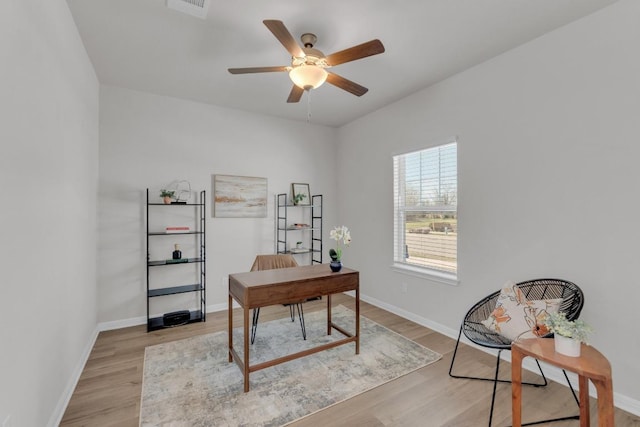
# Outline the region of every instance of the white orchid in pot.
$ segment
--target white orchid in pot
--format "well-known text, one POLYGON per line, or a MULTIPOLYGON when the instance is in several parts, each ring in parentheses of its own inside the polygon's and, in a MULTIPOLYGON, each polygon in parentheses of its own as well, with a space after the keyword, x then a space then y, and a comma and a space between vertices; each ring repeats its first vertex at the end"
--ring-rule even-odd
POLYGON ((580 354, 581 343, 587 344, 587 337, 593 330, 591 326, 582 320, 578 319, 571 321, 567 319, 565 313, 549 313, 543 321, 543 322, 554 334, 556 352, 569 356, 578 357, 580 354))
POLYGON ((332 261, 330 265, 332 271, 337 272, 342 268, 341 258, 342 256, 342 249, 341 245, 348 246, 351 242, 351 235, 349 230, 345 225, 334 227, 330 232, 330 238, 337 241, 335 250, 333 248, 328 251, 332 261))

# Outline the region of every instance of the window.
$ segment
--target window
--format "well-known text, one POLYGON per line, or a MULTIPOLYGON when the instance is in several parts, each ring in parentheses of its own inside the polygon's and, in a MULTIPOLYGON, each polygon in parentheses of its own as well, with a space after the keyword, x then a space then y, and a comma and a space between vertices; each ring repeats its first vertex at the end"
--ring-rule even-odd
POLYGON ((457 239, 459 231, 457 217, 457 142, 453 141, 444 145, 405 154, 394 156, 394 265, 399 268, 406 268, 419 273, 433 274, 451 279, 457 277, 457 239))

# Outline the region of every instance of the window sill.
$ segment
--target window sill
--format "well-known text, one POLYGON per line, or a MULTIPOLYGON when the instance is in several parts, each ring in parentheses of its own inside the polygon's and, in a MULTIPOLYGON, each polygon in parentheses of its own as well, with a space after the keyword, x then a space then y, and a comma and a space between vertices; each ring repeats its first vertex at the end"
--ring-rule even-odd
POLYGON ((451 286, 456 286, 460 283, 455 275, 448 273, 428 269, 400 263, 395 263, 391 265, 391 269, 399 273, 421 278, 451 286))

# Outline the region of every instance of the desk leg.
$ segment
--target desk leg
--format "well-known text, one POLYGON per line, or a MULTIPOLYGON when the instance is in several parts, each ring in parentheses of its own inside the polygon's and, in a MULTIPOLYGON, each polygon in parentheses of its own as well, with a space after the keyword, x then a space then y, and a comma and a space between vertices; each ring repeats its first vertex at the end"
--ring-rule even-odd
POLYGON ((588 378, 584 376, 580 375, 579 378, 579 392, 580 424, 581 427, 589 427, 590 423, 589 396, 589 391, 588 378))
POLYGON ((360 299, 359 284, 355 291, 356 295, 355 302, 355 317, 356 315, 355 324, 355 333, 356 337, 355 346, 355 354, 360 354, 360 299))
POLYGON ((233 360, 232 356, 233 340, 232 332, 233 324, 232 301, 232 297, 231 294, 229 294, 228 301, 228 344, 229 348, 228 352, 229 354, 228 356, 229 362, 232 362, 233 360))
POLYGON ((327 335, 331 335, 332 329, 331 323, 332 321, 332 313, 331 311, 332 307, 331 298, 331 294, 327 295, 327 335))
POLYGON ((597 391, 599 427, 614 427, 614 405, 612 381, 610 377, 601 381, 593 381, 597 391))
POLYGON ((516 348, 512 346, 511 358, 512 372, 512 427, 521 427, 522 417, 521 397, 522 387, 521 383, 522 375, 522 363, 523 355, 516 348))
POLYGON ((249 391, 249 336, 249 308, 245 306, 243 309, 244 311, 244 361, 243 365, 244 383, 244 393, 249 391))

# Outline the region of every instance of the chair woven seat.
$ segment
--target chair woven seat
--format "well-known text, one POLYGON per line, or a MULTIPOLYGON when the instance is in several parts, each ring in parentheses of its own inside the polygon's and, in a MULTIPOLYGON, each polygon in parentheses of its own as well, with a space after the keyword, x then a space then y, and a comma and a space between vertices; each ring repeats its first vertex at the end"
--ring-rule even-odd
MULTIPOLYGON (((489 422, 489 427, 491 427, 493 412, 495 401, 496 386, 498 382, 506 382, 510 384, 510 380, 498 380, 500 355, 503 350, 511 350, 512 341, 496 332, 487 328, 482 322, 489 318, 496 306, 496 302, 501 292, 496 291, 474 304, 467 312, 462 323, 456 344, 449 372, 450 377, 478 380, 490 381, 494 383, 489 422), (468 376, 453 375, 453 369, 461 337, 463 333, 471 342, 482 347, 498 350, 495 374, 494 378, 487 378, 468 376)), ((536 279, 515 284, 522 291, 528 300, 555 299, 563 298, 558 311, 564 313, 568 320, 574 320, 578 318, 584 304, 584 295, 578 286, 571 282, 558 279, 536 279)), ((539 387, 547 385, 547 380, 537 360, 536 361, 543 379, 543 383, 522 383, 539 387)), ((569 382, 574 398, 578 403, 577 397, 569 382)), ((548 334, 544 337, 552 337, 554 334, 548 334)), ((567 417, 549 421, 563 420, 567 417)))

